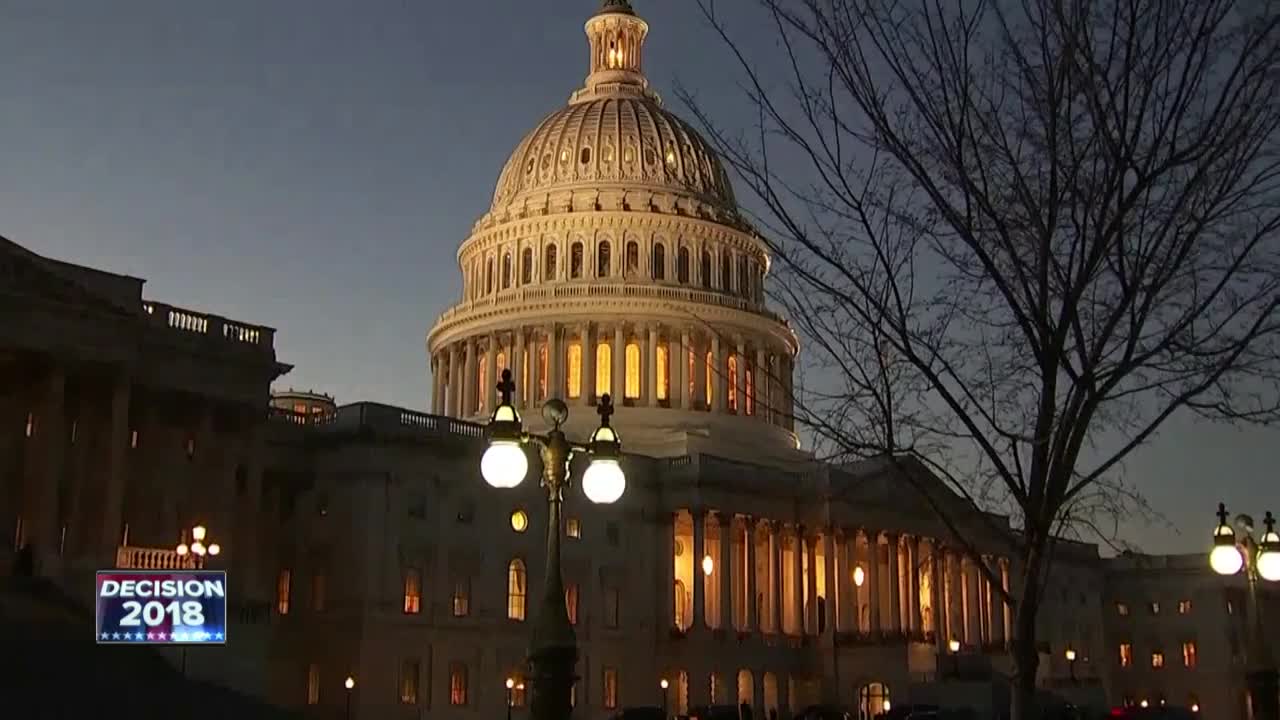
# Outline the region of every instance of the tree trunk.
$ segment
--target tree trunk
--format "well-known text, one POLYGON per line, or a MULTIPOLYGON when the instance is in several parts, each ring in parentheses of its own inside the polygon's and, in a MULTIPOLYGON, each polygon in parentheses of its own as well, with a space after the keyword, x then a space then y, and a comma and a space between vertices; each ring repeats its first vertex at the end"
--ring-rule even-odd
POLYGON ((1011 690, 1009 716, 1013 720, 1033 720, 1038 717, 1035 700, 1039 655, 1036 640, 1036 619, 1038 614, 1039 555, 1033 550, 1028 553, 1027 561, 1028 565, 1016 613, 1012 651, 1015 667, 1015 673, 1011 690))

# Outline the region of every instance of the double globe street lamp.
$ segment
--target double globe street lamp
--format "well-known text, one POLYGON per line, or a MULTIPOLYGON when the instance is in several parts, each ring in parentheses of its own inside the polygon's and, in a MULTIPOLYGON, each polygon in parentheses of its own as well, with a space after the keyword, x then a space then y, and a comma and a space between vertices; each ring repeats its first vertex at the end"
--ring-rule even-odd
POLYGON ((1247 582, 1246 611, 1250 625, 1247 644, 1248 656, 1247 685, 1254 717, 1258 720, 1280 720, 1280 686, 1277 682, 1277 671, 1268 646, 1263 637, 1263 629, 1258 591, 1259 580, 1272 582, 1280 581, 1280 536, 1275 529, 1275 520, 1270 511, 1266 513, 1264 521, 1265 530, 1260 539, 1255 542, 1253 518, 1245 514, 1235 517, 1235 524, 1240 531, 1239 536, 1229 523, 1225 504, 1218 505, 1218 523, 1214 531, 1213 547, 1209 557, 1211 568, 1220 575, 1233 576, 1244 570, 1247 582))
POLYGON ((207 536, 207 529, 202 525, 197 524, 191 530, 192 542, 189 546, 185 541, 185 534, 174 552, 184 561, 188 554, 192 555, 197 568, 204 568, 205 556, 218 556, 221 551, 220 545, 212 542, 206 546, 204 542, 207 536))
POLYGON ((544 436, 526 432, 512 401, 515 388, 511 370, 502 371, 501 381, 497 386, 500 397, 488 424, 488 446, 481 459, 481 473, 487 483, 498 489, 510 489, 521 485, 529 471, 525 446, 534 445, 540 450, 543 472, 542 485, 547 492, 548 512, 544 597, 533 627, 529 658, 532 674, 531 717, 535 720, 561 720, 570 717, 577 656, 576 637, 569 621, 561 570, 561 528, 564 491, 571 486, 570 465, 575 455, 586 454, 589 464, 582 478, 582 489, 587 498, 597 504, 610 504, 621 498, 626 486, 625 474, 620 465, 620 439, 609 423, 613 410, 610 394, 601 395, 597 411, 602 421, 585 446, 569 442, 561 428, 568 417, 568 407, 559 399, 549 399, 542 408, 543 417, 552 427, 544 436))

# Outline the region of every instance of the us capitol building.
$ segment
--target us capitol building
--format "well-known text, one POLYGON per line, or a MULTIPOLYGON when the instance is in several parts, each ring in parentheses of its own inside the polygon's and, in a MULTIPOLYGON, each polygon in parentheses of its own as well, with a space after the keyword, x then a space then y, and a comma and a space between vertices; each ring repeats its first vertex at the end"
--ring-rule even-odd
MULTIPOLYGON (((837 701, 866 719, 922 695, 940 676, 989 676, 1010 671, 1011 614, 909 483, 888 463, 826 466, 801 449, 789 412, 798 338, 763 299, 770 253, 738 208, 728 175, 707 142, 665 106, 642 72, 648 25, 625 0, 607 0, 586 23, 589 65, 585 83, 520 142, 499 175, 492 202, 457 251, 464 292, 425 337, 433 386, 430 414, 372 403, 340 404, 323 393, 269 390, 291 367, 276 359, 273 329, 142 299, 143 281, 45 258, 0 238, 0 520, 7 552, 30 545, 40 572, 89 600, 92 570, 105 567, 168 568, 189 566, 173 549, 199 521, 225 550, 210 565, 228 569, 232 617, 226 648, 190 648, 186 670, 318 717, 341 717, 349 697, 356 718, 495 717, 511 700, 518 715, 528 711, 523 681, 531 620, 542 593, 545 497, 534 481, 500 492, 482 482, 478 468, 498 376, 509 369, 516 380, 516 406, 536 430, 542 403, 557 396, 570 405, 569 436, 584 441, 599 421, 593 407, 604 392, 615 396, 628 486, 617 504, 594 507, 575 486, 565 501, 565 597, 580 646, 574 715, 594 719, 626 706, 663 704, 662 678, 670 709, 747 702, 761 718, 837 701)), ((1239 709, 1243 700, 1241 582, 1212 577, 1201 557, 1101 559, 1094 546, 1062 542, 1041 613, 1041 684, 1048 689, 1091 689, 1112 704, 1147 702, 1239 709)), ((978 516, 922 469, 908 469, 975 539, 994 578, 1015 588, 1020 574, 1009 550, 980 529, 1008 518, 978 516)))

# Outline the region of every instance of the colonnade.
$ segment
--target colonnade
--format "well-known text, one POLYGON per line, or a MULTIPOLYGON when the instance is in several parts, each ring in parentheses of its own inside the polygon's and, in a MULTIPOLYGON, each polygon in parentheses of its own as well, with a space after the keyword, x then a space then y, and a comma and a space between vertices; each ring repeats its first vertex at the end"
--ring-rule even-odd
POLYGON ((433 384, 432 413, 466 418, 491 411, 496 401, 496 384, 502 370, 511 369, 517 386, 516 402, 519 409, 535 408, 552 396, 590 406, 605 392, 611 393, 619 405, 707 411, 751 416, 792 430, 792 358, 789 352, 740 335, 728 338, 696 326, 681 326, 655 322, 610 322, 550 323, 472 337, 437 348, 432 358, 433 384))
POLYGON ((1008 559, 983 555, 990 574, 983 574, 970 556, 933 538, 866 527, 807 528, 801 525, 716 511, 698 510, 673 513, 668 537, 668 587, 674 590, 669 607, 668 625, 683 633, 703 629, 798 636, 849 633, 866 636, 903 636, 920 640, 959 641, 963 646, 980 648, 1005 645, 1012 634, 1011 617, 991 579, 997 578, 1006 592, 1009 587, 1008 559))

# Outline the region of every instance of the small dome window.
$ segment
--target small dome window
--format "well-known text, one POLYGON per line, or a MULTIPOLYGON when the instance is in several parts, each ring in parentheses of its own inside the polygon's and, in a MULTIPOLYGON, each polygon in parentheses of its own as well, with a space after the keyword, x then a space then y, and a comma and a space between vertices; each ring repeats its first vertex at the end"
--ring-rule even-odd
POLYGON ((550 153, 544 155, 541 162, 541 168, 544 170, 550 169, 552 161, 552 157, 550 153))
POLYGON ((560 163, 568 163, 570 159, 570 150, 566 148, 561 150, 560 157, 560 163))
POLYGON ((666 154, 666 162, 668 166, 674 167, 676 164, 676 154, 674 149, 669 149, 666 154))
POLYGON ((656 154, 652 148, 646 148, 644 153, 645 163, 648 165, 654 165, 656 162, 656 154))
POLYGON ((535 161, 532 157, 528 161, 526 171, 527 174, 532 174, 535 169, 535 161))
POLYGON ((610 145, 606 145, 602 150, 602 161, 606 163, 612 163, 614 160, 614 148, 610 145))
POLYGON ((583 147, 580 153, 580 163, 585 165, 590 163, 591 161, 592 152, 590 147, 583 147))
POLYGON ((624 151, 624 162, 628 164, 633 163, 635 158, 633 147, 627 146, 624 151))

